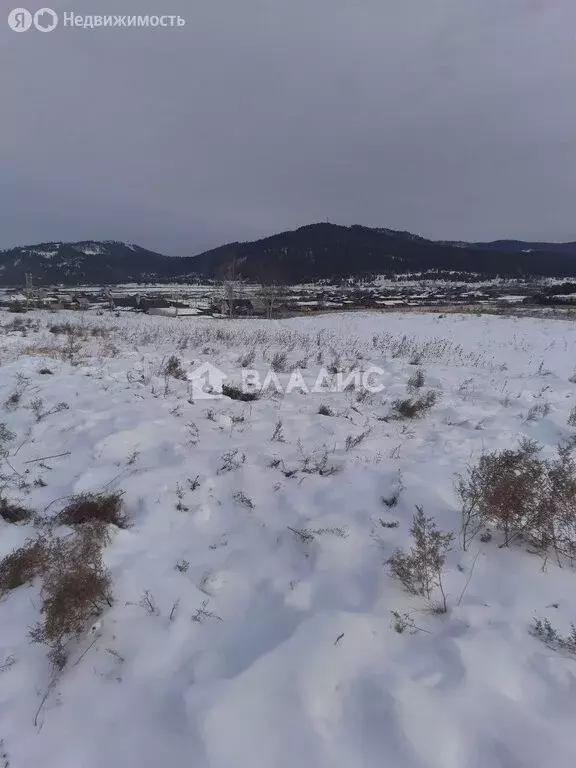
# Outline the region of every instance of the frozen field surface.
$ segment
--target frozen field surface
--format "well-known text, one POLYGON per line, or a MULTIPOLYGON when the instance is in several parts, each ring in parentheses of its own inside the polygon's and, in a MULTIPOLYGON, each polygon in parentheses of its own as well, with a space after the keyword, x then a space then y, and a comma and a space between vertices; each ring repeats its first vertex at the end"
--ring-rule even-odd
POLYGON ((459 538, 461 515, 454 479, 485 452, 516 447, 524 436, 537 441, 546 457, 576 434, 567 421, 576 401, 576 325, 561 321, 479 316, 356 313, 272 321, 59 313, 0 314, 0 397, 2 497, 35 511, 34 522, 10 523, 0 518, 0 559, 22 545, 51 521, 50 536, 74 535, 54 518, 74 494, 121 492, 129 527, 111 530, 102 555, 112 580, 113 604, 67 645, 63 669, 53 669, 45 645, 30 642, 29 631, 41 618, 41 578, 7 591, 0 601, 0 768, 180 768, 569 768, 576 764, 576 657, 545 644, 529 631, 534 617, 547 618, 564 635, 576 619, 576 570, 534 552, 522 539, 504 549, 500 532, 463 550, 459 538), (438 614, 438 599, 409 594, 384 563, 397 548, 407 549, 416 504, 455 538, 443 573, 448 612, 438 614), (215 366, 234 383, 251 367, 264 378, 272 364, 283 385, 297 367, 309 391, 265 392, 255 401, 199 397, 190 376, 204 362, 215 366), (364 370, 376 365, 383 390, 311 391, 319 370, 364 370), (407 382, 418 369, 425 373, 423 391, 436 393, 436 403, 420 419, 391 419, 394 400, 407 397, 407 382), (409 615, 418 631, 397 633, 391 611, 409 615), (170 356, 178 356, 183 377, 165 373, 170 356))

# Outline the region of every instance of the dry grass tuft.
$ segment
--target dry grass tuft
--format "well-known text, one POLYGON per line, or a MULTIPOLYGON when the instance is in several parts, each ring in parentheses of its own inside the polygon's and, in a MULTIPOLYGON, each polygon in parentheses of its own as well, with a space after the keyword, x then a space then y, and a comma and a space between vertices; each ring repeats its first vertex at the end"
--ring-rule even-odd
POLYGON ((27 540, 25 544, 8 555, 0 563, 0 597, 8 592, 21 586, 30 583, 45 571, 47 564, 47 542, 45 538, 41 537, 34 540, 27 540))
POLYGON ((427 414, 436 403, 438 398, 435 391, 430 391, 423 396, 414 399, 410 398, 396 400, 392 403, 393 409, 393 417, 399 419, 406 418, 410 419, 419 418, 427 414))
POLYGON ((16 524, 30 521, 35 516, 33 511, 14 502, 11 502, 4 498, 0 498, 0 517, 9 523, 16 524))
POLYGON ((222 384, 222 394, 232 399, 244 402, 251 402, 259 399, 258 393, 246 391, 234 384, 222 384))
POLYGON ((423 387, 425 383, 425 374, 423 370, 419 369, 408 379, 407 386, 407 391, 411 393, 415 392, 423 387))
POLYGON ((163 368, 163 376, 170 377, 177 379, 184 380, 187 378, 186 373, 182 367, 182 362, 176 355, 172 355, 167 360, 163 368))
POLYGON ((30 631, 31 642, 44 643, 50 648, 49 657, 56 669, 62 669, 67 659, 66 645, 86 631, 90 623, 104 611, 106 607, 111 607, 113 599, 110 574, 103 565, 101 552, 104 541, 102 535, 102 526, 92 523, 84 526, 74 535, 54 539, 49 543, 41 593, 42 605, 41 609, 42 619, 30 631))
POLYGON ((123 509, 123 494, 119 492, 108 494, 98 494, 86 493, 74 496, 68 504, 58 515, 56 519, 59 524, 71 526, 80 526, 92 523, 110 524, 122 529, 129 527, 129 520, 123 509))

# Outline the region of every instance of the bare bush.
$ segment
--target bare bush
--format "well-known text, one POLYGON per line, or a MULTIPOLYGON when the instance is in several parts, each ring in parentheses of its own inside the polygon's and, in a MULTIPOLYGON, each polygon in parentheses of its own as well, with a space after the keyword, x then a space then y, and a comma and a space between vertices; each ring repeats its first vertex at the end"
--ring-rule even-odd
POLYGON ((329 535, 344 539, 348 537, 348 532, 345 528, 339 527, 329 527, 313 529, 297 529, 287 526, 288 530, 296 536, 303 542, 309 542, 314 541, 317 537, 329 535))
POLYGON ((412 617, 407 613, 400 613, 392 609, 391 613, 393 618, 392 625, 394 629, 398 634, 402 634, 406 632, 409 634, 415 634, 419 631, 412 617))
POLYGON ((571 623, 571 630, 569 634, 565 636, 561 635, 552 625, 548 618, 542 619, 534 618, 529 632, 547 645, 547 646, 556 650, 563 650, 576 655, 576 626, 571 623))
POLYGON ((381 519, 383 518, 379 518, 379 521, 382 528, 389 529, 395 529, 399 527, 399 521, 395 520, 396 521, 385 521, 381 519))
POLYGON ((544 501, 538 510, 532 536, 542 550, 552 546, 557 554, 561 553, 573 562, 576 558, 576 462, 572 453, 572 446, 560 446, 557 450, 557 458, 546 463, 546 477, 544 501))
POLYGON ((571 446, 559 446, 556 459, 543 459, 539 445, 525 439, 518 448, 489 453, 481 457, 477 465, 469 468, 466 475, 458 478, 457 491, 462 503, 462 536, 464 548, 488 522, 504 532, 504 546, 521 537, 525 537, 542 553, 550 548, 573 561, 576 556, 576 465, 571 446))
MULTIPOLYGON (((16 658, 11 655, 0 659, 0 673, 5 672, 12 668, 16 663, 16 658)), ((0 740, 0 747, 2 743, 0 740)))
POLYGON ((576 407, 575 407, 571 409, 567 422, 569 426, 575 426, 576 428, 576 407))
POLYGON ((436 403, 438 399, 437 393, 433 390, 418 398, 408 398, 395 400, 392 404, 393 411, 392 414, 394 418, 405 418, 412 419, 422 417, 427 414, 436 403))
POLYGON ((37 422, 39 422, 46 417, 69 409, 68 403, 62 402, 58 403, 55 407, 46 411, 43 399, 38 397, 31 400, 27 407, 33 412, 37 422))
POLYGON ((325 404, 321 404, 318 409, 318 414, 321 415, 330 417, 334 415, 333 412, 328 405, 325 404))
POLYGON ((5 402, 4 407, 8 410, 15 410, 20 403, 22 396, 22 391, 16 390, 11 393, 5 402))
POLYGON ((201 484, 199 475, 196 475, 196 476, 193 481, 191 478, 187 479, 188 486, 191 491, 195 491, 199 488, 201 484))
POLYGON ((400 494, 400 490, 395 490, 390 496, 386 497, 382 496, 381 499, 382 503, 387 507, 391 509, 398 505, 400 494))
POLYGON ((6 456, 8 452, 8 443, 12 442, 16 437, 15 433, 8 429, 4 423, 0 423, 0 457, 6 456))
POLYGON ((76 330, 72 324, 68 323, 64 323, 60 324, 53 324, 48 328, 49 332, 55 335, 71 334, 75 334, 76 330))
MULTIPOLYGON (((321 476, 330 476, 339 473, 339 468, 336 464, 331 464, 329 458, 331 451, 325 446, 315 449, 312 454, 306 455, 300 442, 298 446, 301 456, 301 465, 300 470, 306 474, 317 474, 321 476)), ((284 471, 285 476, 289 476, 295 474, 296 470, 292 471, 284 471)))
POLYGON ((352 449, 357 447, 364 442, 366 438, 370 435, 371 431, 372 430, 368 429, 363 432, 357 435, 348 435, 345 441, 345 450, 348 451, 352 449))
POLYGON ((464 551, 468 550, 469 545, 484 527, 485 521, 483 516, 479 509, 479 504, 482 493, 480 471, 475 467, 468 468, 466 476, 458 475, 456 479, 456 491, 461 503, 461 541, 464 551))
POLYGON ((284 351, 276 351, 271 360, 271 366, 273 370, 277 373, 285 372, 287 363, 287 353, 284 351))
POLYGON ((271 441, 276 442, 285 442, 285 439, 283 431, 283 424, 281 420, 278 420, 275 425, 274 431, 271 438, 271 441))
POLYGON ((176 355, 171 355, 168 359, 163 367, 163 371, 162 372, 164 376, 183 380, 187 378, 180 359, 176 355))
POLYGON ((76 331, 72 331, 67 333, 64 346, 61 350, 61 354, 64 360, 67 360, 71 365, 75 365, 77 362, 77 357, 82 350, 82 345, 80 339, 80 333, 76 331))
POLYGON ((16 524, 30 521, 35 516, 33 511, 14 502, 11 502, 2 497, 0 500, 0 517, 9 523, 16 524))
POLYGON ((287 525, 287 529, 297 537, 301 542, 306 543, 314 541, 314 535, 306 529, 295 529, 287 525))
POLYGON ((194 622, 202 624, 208 619, 215 619, 221 622, 224 620, 212 611, 208 609, 209 600, 207 599, 202 602, 201 607, 197 609, 190 619, 194 622))
POLYGON ((155 601, 154 597, 149 590, 145 590, 141 599, 137 604, 138 606, 142 608, 151 616, 160 616, 161 612, 155 601))
POLYGON ((384 505, 390 509, 396 507, 399 501, 401 494, 405 488, 403 481, 402 473, 399 470, 392 492, 387 496, 381 496, 381 501, 384 505))
POLYGON ((233 500, 251 510, 255 508, 254 502, 242 491, 238 491, 233 494, 233 500))
POLYGON ((494 524, 504 532, 505 545, 525 530, 533 519, 536 510, 540 505, 545 469, 545 463, 539 455, 540 450, 534 441, 524 440, 517 449, 508 449, 484 454, 476 466, 468 468, 466 476, 458 478, 457 491, 463 505, 462 537, 465 549, 468 544, 487 522, 494 524))
POLYGON ((335 375, 343 371, 343 365, 342 360, 340 355, 333 350, 332 349, 333 354, 333 358, 327 366, 328 373, 335 375))
POLYGON ((526 417, 526 421, 531 422, 536 421, 541 418, 545 418, 551 411, 551 407, 549 403, 539 403, 530 407, 526 417))
POLYGON ((52 539, 46 549, 47 556, 41 593, 42 604, 41 609, 42 618, 30 631, 31 641, 46 644, 49 648, 49 657, 56 669, 62 669, 66 662, 67 656, 66 646, 71 640, 80 636, 95 618, 112 605, 111 577, 103 565, 101 551, 104 541, 101 528, 93 523, 83 527, 79 532, 70 536, 52 539))
POLYGON ((190 445, 197 445, 200 439, 200 432, 198 426, 194 422, 186 423, 186 425, 188 432, 188 437, 190 445))
POLYGON ((222 394, 237 401, 248 402, 254 401, 259 399, 258 393, 254 392, 246 391, 241 387, 237 385, 224 383, 222 386, 222 394))
POLYGON ((437 587, 441 591, 443 612, 447 610, 446 598, 443 587, 442 574, 447 554, 450 550, 454 534, 439 531, 433 518, 427 518, 424 514, 422 507, 417 506, 410 531, 413 541, 410 551, 406 553, 401 550, 396 550, 387 562, 393 577, 399 579, 407 590, 413 594, 418 594, 430 599, 434 591, 437 587))
POLYGON ((125 530, 129 525, 129 520, 123 509, 123 495, 120 491, 108 494, 102 493, 98 494, 90 493, 85 493, 74 496, 62 511, 57 515, 57 522, 63 525, 74 526, 83 525, 95 522, 112 525, 125 530))
POLYGON ((0 596, 25 584, 30 583, 44 572, 47 564, 47 550, 46 539, 40 537, 33 540, 27 540, 23 546, 13 551, 0 562, 0 596))
POLYGON ((218 475, 237 470, 246 460, 245 454, 240 453, 239 449, 234 449, 224 454, 221 458, 221 465, 217 471, 218 475))
POLYGON ((176 492, 176 496, 178 500, 175 507, 178 511, 189 512, 189 507, 184 504, 184 500, 185 494, 184 490, 180 484, 177 484, 176 492))
POLYGON ((425 374, 423 370, 419 369, 408 379, 407 385, 407 389, 408 393, 413 393, 420 389, 424 386, 425 382, 425 374))
POLYGON ((253 348, 244 352, 238 357, 237 361, 240 366, 244 368, 248 368, 253 365, 256 358, 256 350, 253 348))

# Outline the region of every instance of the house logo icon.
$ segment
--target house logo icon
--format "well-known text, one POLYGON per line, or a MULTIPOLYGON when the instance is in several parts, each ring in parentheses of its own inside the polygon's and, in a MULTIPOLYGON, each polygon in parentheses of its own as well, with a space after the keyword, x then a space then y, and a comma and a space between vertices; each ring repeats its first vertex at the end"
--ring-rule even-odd
POLYGON ((188 374, 188 378, 192 385, 194 399, 218 399, 222 397, 222 387, 224 380, 229 377, 215 366, 207 362, 201 365, 188 374))

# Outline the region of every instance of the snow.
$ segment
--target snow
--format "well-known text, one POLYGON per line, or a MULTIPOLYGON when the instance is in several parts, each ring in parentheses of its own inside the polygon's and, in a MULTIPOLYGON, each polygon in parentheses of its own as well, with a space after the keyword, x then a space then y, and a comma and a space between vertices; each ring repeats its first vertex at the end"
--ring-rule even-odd
POLYGON ((28 249, 28 253, 37 255, 41 256, 46 259, 50 259, 57 255, 58 251, 57 249, 50 250, 34 249, 28 249))
POLYGON ((199 314, 200 310, 196 308, 165 307, 163 308, 150 308, 147 314, 168 317, 181 317, 194 316, 199 314))
POLYGON ((518 303, 523 301, 526 299, 526 295, 503 295, 499 297, 499 300, 504 301, 511 303, 518 303))
MULTIPOLYGON (((549 617, 563 633, 576 618, 573 571, 542 560, 520 545, 500 550, 497 537, 464 553, 457 543, 448 558, 445 582, 450 612, 440 617, 391 578, 383 561, 398 547, 407 548, 414 505, 421 504, 443 530, 459 530, 459 514, 453 478, 485 450, 514 446, 523 435, 537 440, 548 454, 574 433, 566 421, 576 402, 576 326, 570 322, 508 317, 362 312, 276 320, 223 320, 58 312, 23 316, 39 324, 23 332, 10 313, 0 313, 0 404, 18 390, 21 403, 3 409, 0 419, 15 435, 1 473, 11 478, 3 493, 48 516, 58 511, 67 495, 87 490, 122 490, 131 528, 114 532, 104 554, 114 582, 115 603, 70 650, 69 661, 54 683, 45 647, 30 644, 26 633, 39 617, 39 584, 14 589, 0 603, 0 660, 15 659, 0 675, 0 738, 12 768, 112 768, 192 765, 196 768, 440 768, 567 767, 575 764, 576 660, 549 649, 528 632, 533 616, 549 617), (191 399, 192 382, 162 375, 167 358, 176 353, 188 374, 208 362, 237 382, 242 378, 241 356, 255 348, 254 367, 264 375, 275 352, 285 352, 307 381, 337 358, 344 367, 381 367, 383 391, 357 399, 356 393, 265 395, 255 402, 191 399), (416 357, 440 400, 427 417, 413 421, 385 421, 392 400, 405 395, 416 357), (324 452, 339 472, 329 476, 301 472, 303 458, 324 452), (51 324, 80 323, 79 349, 66 356, 66 338, 48 332, 51 324), (391 611, 409 612, 423 632, 398 634, 391 626, 391 611), (40 397, 47 412, 63 401, 70 407, 37 420, 30 404, 40 397), (138 604, 148 590, 160 613, 152 616, 138 604), (527 420, 531 405, 549 403, 549 415, 527 420), (372 430, 357 447, 346 450, 346 437, 372 430), (401 489, 397 506, 389 510, 380 500, 401 489), (224 455, 236 451, 234 467, 224 472, 224 455), (289 529, 318 531, 307 542, 289 529), (284 441, 271 441, 277 421, 281 421, 284 441), (320 403, 332 408, 333 417, 317 415, 320 403), (279 458, 292 477, 270 466, 279 458), (183 559, 190 564, 184 573, 174 566, 183 559)), ((0 521, 0 558, 34 535, 34 527, 0 521)))
POLYGON ((87 244, 76 244, 74 247, 75 250, 86 255, 99 255, 107 253, 106 247, 99 243, 89 243, 87 244))

